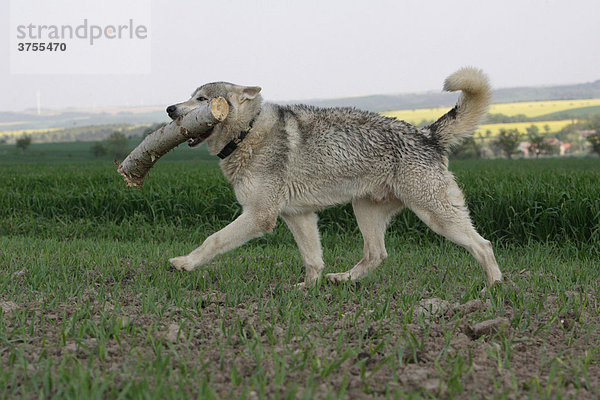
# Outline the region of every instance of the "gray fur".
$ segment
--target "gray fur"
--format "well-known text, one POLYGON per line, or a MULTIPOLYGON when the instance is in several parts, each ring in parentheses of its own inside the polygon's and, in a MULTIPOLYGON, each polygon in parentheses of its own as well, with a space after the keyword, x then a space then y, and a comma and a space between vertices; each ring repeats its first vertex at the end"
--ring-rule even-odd
POLYGON ((462 193, 448 170, 447 150, 465 137, 470 136, 485 113, 490 102, 490 87, 482 71, 465 67, 449 77, 444 86, 446 90, 463 90, 457 106, 429 127, 421 129, 402 121, 351 108, 319 108, 303 105, 284 106, 262 102, 259 87, 245 87, 222 82, 208 84, 198 88, 187 102, 178 104, 170 116, 174 119, 203 103, 198 98, 226 97, 230 105, 230 113, 224 122, 217 125, 206 141, 210 154, 216 154, 255 118, 254 124, 247 137, 230 156, 221 161, 221 167, 244 211, 240 217, 220 231, 212 235, 198 248, 186 256, 170 259, 171 265, 180 270, 192 270, 206 263, 215 256, 238 246, 273 229, 279 215, 287 223, 297 242, 306 267, 305 285, 311 285, 320 279, 324 267, 315 211, 332 205, 352 202, 359 226, 364 238, 364 257, 350 271, 326 275, 332 281, 360 279, 382 262, 387 256, 384 241, 385 230, 390 219, 404 207, 410 208, 436 232, 467 248, 484 267, 489 285, 502 279, 489 242, 481 237, 472 226, 462 193))

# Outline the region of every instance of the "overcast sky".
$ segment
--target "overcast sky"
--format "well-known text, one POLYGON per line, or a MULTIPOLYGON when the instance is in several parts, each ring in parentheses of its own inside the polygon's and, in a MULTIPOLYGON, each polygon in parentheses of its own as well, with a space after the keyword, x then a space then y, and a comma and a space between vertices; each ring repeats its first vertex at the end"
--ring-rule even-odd
MULTIPOLYGON (((166 105, 186 99, 195 87, 210 81, 226 81, 263 87, 263 97, 269 100, 295 100, 386 93, 420 92, 440 89, 445 77, 459 67, 469 65, 481 67, 488 73, 495 87, 546 85, 588 82, 600 79, 600 0, 529 1, 523 0, 480 1, 446 0, 435 1, 399 0, 391 1, 310 0, 294 1, 191 0, 187 1, 139 0, 151 4, 149 73, 91 75, 77 74, 11 74, 9 63, 9 38, 16 33, 9 30, 9 1, 1 0, 0 5, 0 59, 7 60, 0 64, 0 110, 16 111, 36 107, 36 93, 40 92, 42 108, 82 107, 112 105, 166 105)), ((69 7, 56 12, 68 15, 69 7)), ((129 18, 121 13, 113 18, 129 18)))

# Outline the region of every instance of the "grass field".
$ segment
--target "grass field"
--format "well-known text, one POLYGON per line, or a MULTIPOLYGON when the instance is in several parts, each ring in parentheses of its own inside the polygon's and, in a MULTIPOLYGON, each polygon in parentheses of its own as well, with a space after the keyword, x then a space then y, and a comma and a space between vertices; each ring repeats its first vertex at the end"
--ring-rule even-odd
MULTIPOLYGON (((24 157, 14 153, 14 147, 0 146, 0 277, 0 398, 361 398, 374 396, 404 398, 557 398, 597 399, 600 393, 600 160, 498 160, 451 162, 451 167, 465 193, 477 229, 493 242, 500 267, 508 278, 504 285, 482 294, 485 279, 480 267, 466 251, 432 234, 411 212, 404 212, 395 219, 387 236, 388 260, 361 283, 337 285, 324 284, 307 292, 292 288, 303 276, 302 262, 289 231, 280 222, 273 233, 214 260, 208 269, 181 274, 168 268, 167 258, 186 253, 241 212, 231 190, 205 150, 176 149, 154 167, 142 192, 127 188, 109 160, 93 160, 83 144, 33 145, 24 157), (495 328, 479 332, 479 323, 501 317, 495 328)), ((361 257, 362 241, 349 207, 336 207, 319 213, 327 272, 347 270, 361 257)))

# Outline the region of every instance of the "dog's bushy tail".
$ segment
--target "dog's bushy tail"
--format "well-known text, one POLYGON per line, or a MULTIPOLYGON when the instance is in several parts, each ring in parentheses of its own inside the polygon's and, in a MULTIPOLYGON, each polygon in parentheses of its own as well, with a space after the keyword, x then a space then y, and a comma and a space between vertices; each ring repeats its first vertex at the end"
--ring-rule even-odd
POLYGON ((466 67, 457 71, 445 79, 444 91, 456 91, 461 90, 462 92, 455 107, 435 122, 428 127, 433 135, 444 148, 448 149, 458 144, 464 139, 473 135, 473 132, 486 114, 491 100, 491 89, 487 76, 479 69, 470 67, 466 67))

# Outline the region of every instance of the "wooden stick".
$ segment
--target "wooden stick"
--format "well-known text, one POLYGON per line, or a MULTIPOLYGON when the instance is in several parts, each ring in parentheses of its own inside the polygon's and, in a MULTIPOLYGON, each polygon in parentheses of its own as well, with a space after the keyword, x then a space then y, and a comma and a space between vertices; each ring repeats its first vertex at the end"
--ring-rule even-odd
POLYGON ((189 139, 193 139, 210 130, 218 123, 222 121, 227 117, 229 110, 228 102, 223 97, 216 97, 205 105, 195 109, 158 130, 150 134, 120 163, 116 159, 117 171, 122 175, 129 186, 141 189, 146 175, 157 160, 169 151, 189 139))

